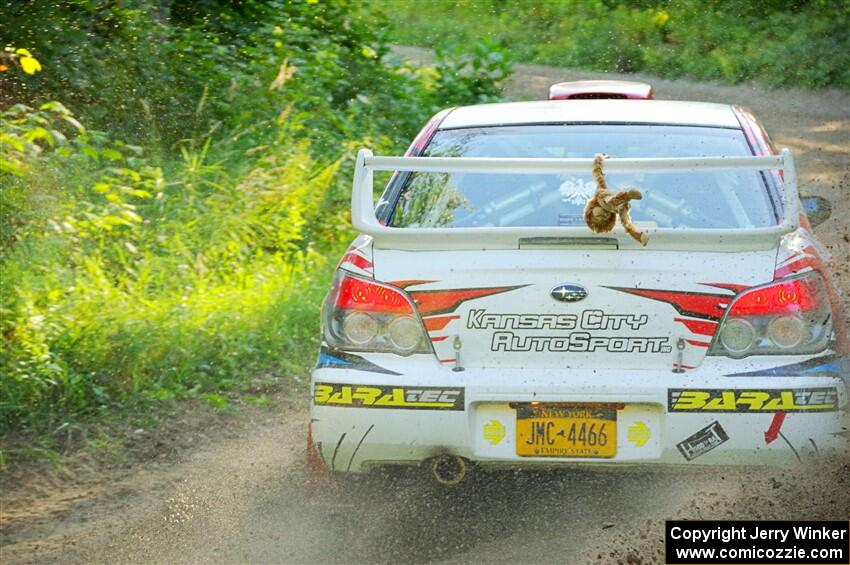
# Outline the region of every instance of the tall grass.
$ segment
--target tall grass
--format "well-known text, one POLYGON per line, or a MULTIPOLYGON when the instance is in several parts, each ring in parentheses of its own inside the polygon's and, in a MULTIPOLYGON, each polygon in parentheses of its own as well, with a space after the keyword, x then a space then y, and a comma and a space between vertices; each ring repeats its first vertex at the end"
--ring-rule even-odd
POLYGON ((13 75, 0 101, 0 433, 25 431, 33 437, 56 428, 187 395, 200 395, 218 407, 226 403, 225 392, 252 387, 258 380, 297 385, 312 364, 319 338, 319 306, 341 251, 352 237, 348 216, 353 155, 360 146, 399 154, 427 118, 440 107, 494 99, 509 67, 501 53, 482 48, 471 56, 443 58, 435 68, 422 68, 388 57, 379 14, 360 19, 356 6, 344 0, 309 1, 271 0, 165 4, 148 0, 123 3, 52 0, 12 7, 0 19, 0 32, 36 43, 46 23, 51 33, 43 45, 27 44, 45 66, 40 76, 13 75), (153 20, 147 16, 170 8, 172 17, 153 20), (51 100, 57 97, 73 103, 78 114, 51 100))
POLYGON ((19 107, 3 113, 4 123, 21 125, 17 132, 25 142, 40 127, 51 140, 37 156, 20 155, 21 171, 3 185, 7 203, 34 203, 30 189, 40 190, 44 208, 22 225, 7 227, 1 291, 3 348, 0 357, 0 428, 51 428, 65 420, 85 417, 132 403, 192 394, 212 393, 250 384, 255 379, 303 375, 317 346, 319 306, 338 250, 350 234, 343 228, 339 210, 326 210, 324 200, 336 179, 341 160, 317 164, 304 142, 276 141, 261 151, 241 151, 228 139, 215 146, 210 138, 184 144, 179 157, 159 168, 105 137, 88 133, 65 108, 54 104, 35 110, 19 107), (61 132, 68 121, 76 122, 72 132, 61 132), (322 234, 322 241, 304 239, 322 234))

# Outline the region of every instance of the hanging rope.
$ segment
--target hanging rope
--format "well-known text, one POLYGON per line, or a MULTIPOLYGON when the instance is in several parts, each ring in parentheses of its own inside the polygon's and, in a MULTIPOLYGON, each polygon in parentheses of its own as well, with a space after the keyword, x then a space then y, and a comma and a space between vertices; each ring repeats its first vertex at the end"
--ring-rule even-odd
POLYGON ((608 156, 601 154, 596 154, 594 159, 593 172, 597 187, 595 195, 587 202, 584 213, 585 222, 594 233, 606 233, 613 230, 618 216, 623 227, 628 234, 644 246, 648 243, 649 235, 638 230, 632 222, 630 215, 630 200, 642 200, 642 194, 638 189, 634 188, 614 193, 608 190, 603 170, 603 161, 608 156))

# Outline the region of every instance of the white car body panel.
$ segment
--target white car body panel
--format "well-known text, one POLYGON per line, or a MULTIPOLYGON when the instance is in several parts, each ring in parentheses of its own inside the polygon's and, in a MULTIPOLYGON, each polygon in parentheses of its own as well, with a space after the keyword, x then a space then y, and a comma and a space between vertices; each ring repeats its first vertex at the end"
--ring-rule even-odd
POLYGON ((465 127, 543 123, 635 123, 693 125, 738 128, 739 124, 729 105, 697 102, 649 100, 573 100, 569 101, 539 101, 487 104, 458 108, 452 111, 441 124, 441 129, 465 127))
MULTIPOLYGON (((754 355, 741 359, 707 355, 727 306, 742 289, 767 284, 778 278, 823 268, 821 250, 801 219, 793 160, 787 150, 776 156, 669 159, 607 159, 606 170, 646 170, 738 167, 784 171, 784 216, 775 226, 742 230, 700 229, 650 229, 650 245, 642 247, 618 229, 601 237, 582 227, 392 228, 378 223, 373 204, 372 172, 376 170, 438 171, 590 171, 590 159, 377 158, 365 149, 358 154, 352 199, 352 222, 360 234, 338 265, 343 271, 403 289, 415 304, 434 351, 409 355, 335 350, 324 344, 312 375, 311 446, 331 471, 362 472, 384 464, 419 464, 442 453, 456 455, 486 466, 783 464, 847 449, 848 359, 844 346, 809 355, 754 355), (538 457, 517 455, 515 404, 538 403, 603 403, 617 405, 617 451, 611 458, 538 457), (587 296, 577 302, 557 302, 549 293, 564 282, 584 287, 587 296), (680 398, 697 393, 707 399, 699 408, 684 408, 680 398)), ((494 125, 588 122, 681 124, 739 128, 739 122, 730 106, 687 102, 591 100, 495 104, 456 109, 445 117, 440 129, 494 125)))
MULTIPOLYGON (((425 358, 403 362, 404 377, 341 369, 316 369, 314 382, 332 382, 341 378, 347 383, 424 388, 464 387, 466 408, 462 411, 405 410, 327 406, 312 406, 313 438, 329 468, 335 471, 362 472, 380 464, 415 464, 439 454, 449 453, 465 457, 486 466, 549 465, 564 464, 603 465, 623 463, 660 464, 691 464, 676 446, 713 422, 717 421, 730 439, 693 460, 693 465, 779 465, 847 449, 844 412, 788 413, 781 429, 784 437, 766 444, 765 436, 778 412, 744 413, 740 412, 668 413, 668 390, 683 383, 695 389, 754 390, 803 390, 823 388, 836 389, 836 406, 847 407, 847 390, 839 377, 732 377, 721 374, 724 359, 683 376, 667 371, 640 371, 594 370, 570 371, 568 382, 562 370, 468 369, 458 374, 425 358), (515 412, 510 402, 548 402, 625 402, 625 407, 618 412, 618 455, 610 459, 519 457, 515 449, 515 412), (496 419, 505 429, 504 438, 496 444, 485 439, 485 426, 496 419), (640 422, 649 430, 649 439, 641 446, 629 440, 629 429, 640 422)), ((372 357, 381 364, 380 356, 372 357)))
POLYGON ((460 335, 465 366, 501 368, 546 367, 581 368, 600 367, 637 369, 649 366, 668 369, 677 361, 677 339, 686 339, 683 364, 697 366, 702 360, 712 337, 691 332, 688 322, 714 323, 679 312, 672 303, 629 294, 628 289, 674 289, 678 292, 714 297, 720 309, 730 302, 735 293, 709 284, 756 285, 772 278, 776 253, 772 251, 729 253, 693 252, 687 255, 677 251, 592 250, 558 250, 414 251, 376 250, 375 277, 386 282, 426 279, 436 281, 406 287, 414 300, 442 292, 450 295, 453 289, 514 288, 497 294, 466 300, 449 313, 430 315, 426 304, 419 307, 426 324, 450 318, 444 327, 429 332, 438 359, 444 362, 454 357, 452 336, 460 335), (643 336, 661 337, 664 351, 636 356, 627 353, 607 353, 602 366, 599 351, 589 352, 544 352, 496 351, 505 345, 505 333, 515 334, 516 340, 576 333, 624 339, 643 336), (589 296, 577 303, 557 303, 550 296, 550 289, 562 283, 582 284, 589 296), (510 315, 529 317, 556 313, 563 318, 558 330, 548 319, 516 319, 510 315))

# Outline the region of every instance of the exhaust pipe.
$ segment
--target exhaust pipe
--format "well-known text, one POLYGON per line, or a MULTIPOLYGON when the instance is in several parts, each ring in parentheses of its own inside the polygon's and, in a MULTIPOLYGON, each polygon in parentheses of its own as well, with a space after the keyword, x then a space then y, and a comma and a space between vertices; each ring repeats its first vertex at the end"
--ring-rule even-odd
POLYGON ((462 482, 470 469, 470 463, 462 457, 451 455, 441 455, 431 459, 430 466, 431 473, 437 482, 444 486, 454 486, 462 482))

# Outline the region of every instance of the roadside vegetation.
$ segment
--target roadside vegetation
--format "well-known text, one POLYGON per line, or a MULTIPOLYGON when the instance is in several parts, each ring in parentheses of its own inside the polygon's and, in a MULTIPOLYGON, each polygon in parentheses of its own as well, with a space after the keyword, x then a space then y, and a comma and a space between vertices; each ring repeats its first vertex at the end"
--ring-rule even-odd
POLYGON ((392 27, 391 40, 401 44, 447 49, 477 41, 509 50, 516 61, 585 69, 594 71, 643 72, 670 78, 686 77, 732 83, 754 81, 773 86, 831 87, 850 88, 850 9, 844 0, 710 0, 526 0, 520 3, 501 0, 428 0, 427 17, 422 17, 423 3, 398 0, 368 0, 373 8, 386 10, 397 24, 392 27))
POLYGON ((235 392, 257 389, 257 383, 301 383, 317 351, 319 308, 337 257, 352 236, 348 221, 351 162, 358 147, 399 154, 431 114, 444 106, 492 100, 510 69, 500 52, 485 50, 463 59, 444 56, 435 67, 423 68, 389 57, 384 19, 344 0, 154 1, 67 0, 5 4, 0 30, 0 162, 0 435, 29 438, 48 451, 55 430, 150 407, 163 400, 193 396, 223 408, 235 392))
POLYGON ((4 457, 52 452, 58 431, 131 414, 151 414, 165 401, 193 397, 225 409, 235 396, 261 404, 263 386, 300 386, 317 350, 319 306, 340 253, 352 236, 348 220, 352 158, 359 147, 399 154, 429 116, 442 107, 495 100, 511 66, 507 58, 599 70, 646 71, 666 76, 816 86, 850 86, 847 9, 838 1, 762 2, 677 2, 431 0, 427 3, 397 0, 40 0, 4 3, 0 20, 0 468, 4 457), (439 48, 436 66, 420 67, 391 55, 391 41, 439 48))

